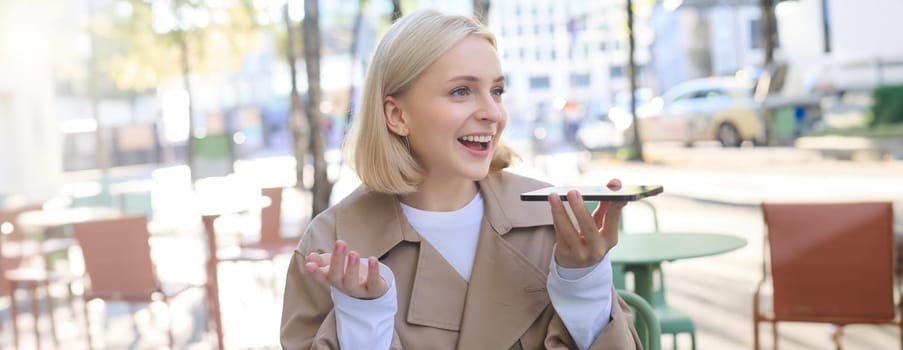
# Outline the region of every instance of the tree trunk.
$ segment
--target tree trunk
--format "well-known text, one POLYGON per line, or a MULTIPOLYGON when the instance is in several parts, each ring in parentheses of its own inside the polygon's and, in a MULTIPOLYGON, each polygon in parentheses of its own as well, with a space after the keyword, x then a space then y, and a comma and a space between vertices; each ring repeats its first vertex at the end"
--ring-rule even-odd
POLYGON ((99 77, 97 65, 97 57, 96 48, 98 44, 95 36, 94 23, 95 18, 93 6, 89 3, 88 6, 88 34, 91 42, 89 56, 88 92, 89 96, 91 114, 96 126, 95 133, 95 163, 97 169, 100 170, 102 177, 106 177, 109 172, 109 166, 107 154, 107 146, 105 141, 103 124, 99 114, 99 93, 97 85, 97 81, 99 77))
POLYGON ((636 74, 635 51, 634 22, 633 0, 627 0, 627 10, 628 42, 628 67, 629 87, 630 109, 633 121, 634 154, 630 157, 634 160, 644 161, 643 152, 642 141, 640 137, 638 118, 636 112, 636 74))
MULTIPOLYGON (((763 63, 762 67, 764 71, 773 73, 775 71, 773 66, 775 42, 775 20, 774 5, 773 0, 760 0, 760 6, 761 14, 760 25, 763 54, 763 63)), ((766 145, 770 146, 775 144, 774 133, 774 111, 768 108, 762 108, 762 116, 765 122, 766 145)))
POLYGON ((403 16, 402 10, 401 7, 400 0, 392 0, 393 11, 392 12, 392 22, 396 21, 398 19, 403 16))
POLYGON ((474 17, 482 23, 488 27, 489 21, 488 23, 489 17, 489 13, 491 2, 491 0, 473 0, 473 9, 474 17))
POLYGON ((283 17, 287 32, 287 58, 290 70, 291 78, 291 85, 289 125, 293 138, 293 152, 296 162, 295 173, 296 171, 296 187, 302 190, 306 188, 304 181, 304 175, 305 160, 309 150, 310 140, 310 126, 301 109, 302 105, 297 86, 297 70, 294 31, 294 27, 289 16, 288 4, 283 6, 283 17))
POLYGON ((181 63, 183 82, 187 95, 188 129, 188 133, 186 149, 186 163, 190 172, 192 185, 196 179, 194 148, 195 144, 194 134, 194 120, 192 91, 190 81, 190 77, 191 71, 189 59, 189 52, 185 30, 179 29, 176 33, 177 42, 181 51, 181 63))
POLYGON ((356 15, 353 27, 352 38, 350 48, 350 70, 349 75, 350 79, 348 97, 348 106, 345 126, 347 127, 352 121, 355 107, 354 103, 355 93, 355 88, 354 81, 355 71, 358 65, 358 54, 359 36, 363 19, 363 13, 368 0, 358 0, 358 11, 356 15))
POLYGON ((322 117, 319 107, 321 100, 320 75, 320 33, 318 21, 318 5, 317 0, 305 0, 305 16, 303 20, 303 38, 304 52, 308 81, 308 99, 306 107, 306 112, 311 129, 311 151, 313 155, 314 169, 314 182, 312 188, 313 195, 312 208, 312 218, 328 208, 332 185, 327 173, 327 165, 325 159, 325 143, 322 125, 322 117))
POLYGON ((774 51, 776 44, 775 38, 776 20, 774 10, 774 4, 773 0, 760 0, 761 20, 760 19, 761 26, 760 27, 762 39, 762 45, 764 57, 763 66, 767 67, 771 66, 774 60, 774 51))

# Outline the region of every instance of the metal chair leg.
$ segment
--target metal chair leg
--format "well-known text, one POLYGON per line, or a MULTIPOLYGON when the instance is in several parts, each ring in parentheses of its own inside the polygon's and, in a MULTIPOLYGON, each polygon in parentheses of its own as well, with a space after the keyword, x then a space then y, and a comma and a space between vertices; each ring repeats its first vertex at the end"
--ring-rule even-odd
POLYGON ((34 320, 34 331, 36 343, 36 348, 39 349, 41 348, 40 330, 39 326, 40 322, 39 314, 40 315, 38 295, 37 294, 37 285, 32 285, 29 289, 30 301, 31 309, 34 320))
POLYGON ((45 280, 44 286, 46 302, 52 335, 53 341, 56 348, 59 348, 59 341, 56 328, 56 323, 54 313, 53 300, 50 291, 49 282, 45 280))
POLYGON ((85 323, 86 337, 88 346, 88 350, 93 349, 93 343, 91 333, 90 317, 89 304, 89 300, 84 299, 83 305, 84 319, 85 323))
POLYGON ((778 350, 778 323, 776 320, 772 322, 773 344, 773 350, 778 350))
POLYGON ((11 298, 11 320, 14 338, 14 344, 16 349, 20 349, 20 340, 18 326, 18 309, 17 300, 15 296, 18 288, 18 284, 10 281, 8 285, 9 287, 11 298))

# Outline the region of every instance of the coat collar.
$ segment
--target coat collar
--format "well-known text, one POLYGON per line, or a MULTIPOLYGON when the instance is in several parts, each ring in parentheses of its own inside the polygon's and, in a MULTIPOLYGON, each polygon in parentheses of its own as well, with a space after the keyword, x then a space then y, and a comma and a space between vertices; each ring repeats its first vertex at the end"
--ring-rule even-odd
MULTIPOLYGON (((381 257, 401 242, 420 242, 421 238, 408 223, 403 213, 396 195, 374 192, 359 188, 336 206, 336 237, 347 242, 349 247, 355 247, 362 256, 372 256, 381 257)), ((500 235, 506 234, 513 228, 538 226, 551 224, 551 215, 547 204, 543 202, 524 202, 520 200, 520 193, 548 186, 549 184, 504 171, 490 174, 478 183, 484 202, 484 220, 488 222, 494 231, 500 235)))
POLYGON ((458 348, 506 348, 515 343, 550 303, 546 289, 546 272, 502 237, 514 228, 550 225, 552 221, 548 204, 541 202, 521 202, 519 194, 549 185, 535 180, 505 172, 492 174, 478 183, 484 202, 484 211, 470 283, 464 281, 429 243, 421 238, 408 222, 400 207, 398 197, 359 189, 336 207, 336 236, 364 255, 382 257, 402 242, 419 242, 420 249, 414 279, 410 281, 412 290, 405 319, 411 324, 459 331, 458 348))

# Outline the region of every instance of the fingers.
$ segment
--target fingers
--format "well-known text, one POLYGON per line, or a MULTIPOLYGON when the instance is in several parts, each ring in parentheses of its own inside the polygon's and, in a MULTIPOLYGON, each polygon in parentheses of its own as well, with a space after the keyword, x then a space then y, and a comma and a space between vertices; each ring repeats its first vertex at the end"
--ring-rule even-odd
POLYGON ((315 252, 311 252, 306 258, 305 264, 305 268, 306 272, 312 276, 316 280, 322 283, 326 283, 326 273, 329 269, 329 265, 325 263, 329 258, 330 254, 320 254, 315 252))
POLYGON ((348 289, 352 289, 357 287, 361 283, 360 272, 360 258, 357 252, 351 251, 347 256, 347 263, 344 276, 343 275, 342 282, 344 288, 348 289))
POLYGON ((593 220, 597 227, 604 227, 604 218, 612 202, 605 201, 601 201, 598 205, 592 214, 593 220))
POLYGON ((380 285, 382 281, 379 271, 379 263, 376 257, 372 256, 368 258, 368 271, 366 283, 366 286, 369 291, 373 291, 378 290, 380 285))
POLYGON ((556 236, 556 240, 558 244, 570 248, 576 247, 580 245, 578 234, 574 228, 559 195, 556 192, 549 195, 549 202, 552 214, 553 224, 555 228, 556 236))
POLYGON ((330 267, 326 276, 332 285, 337 286, 342 283, 343 277, 345 270, 345 264, 347 257, 347 246, 345 242, 341 240, 339 240, 335 243, 333 252, 330 261, 330 267))
POLYGON ((602 236, 605 237, 608 242, 608 249, 613 247, 618 243, 619 227, 623 207, 625 206, 627 202, 611 202, 604 215, 604 220, 601 232, 602 236))
POLYGON ((622 186, 621 181, 618 179, 614 178, 608 181, 607 187, 612 190, 619 190, 622 186))
POLYGON ((567 194, 569 204, 573 212, 583 238, 590 247, 595 247, 598 239, 597 234, 597 227, 592 217, 586 209, 585 204, 579 192, 574 189, 567 194))

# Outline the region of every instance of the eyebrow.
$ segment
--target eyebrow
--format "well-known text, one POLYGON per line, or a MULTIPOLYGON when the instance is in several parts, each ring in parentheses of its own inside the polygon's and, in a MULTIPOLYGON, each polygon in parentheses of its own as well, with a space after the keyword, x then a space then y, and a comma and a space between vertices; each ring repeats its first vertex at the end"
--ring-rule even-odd
MULTIPOLYGON (((449 82, 460 81, 477 82, 481 80, 477 77, 473 76, 457 76, 450 79, 449 78, 449 82)), ((504 76, 499 76, 492 81, 496 83, 500 82, 504 82, 505 80, 504 76)))

